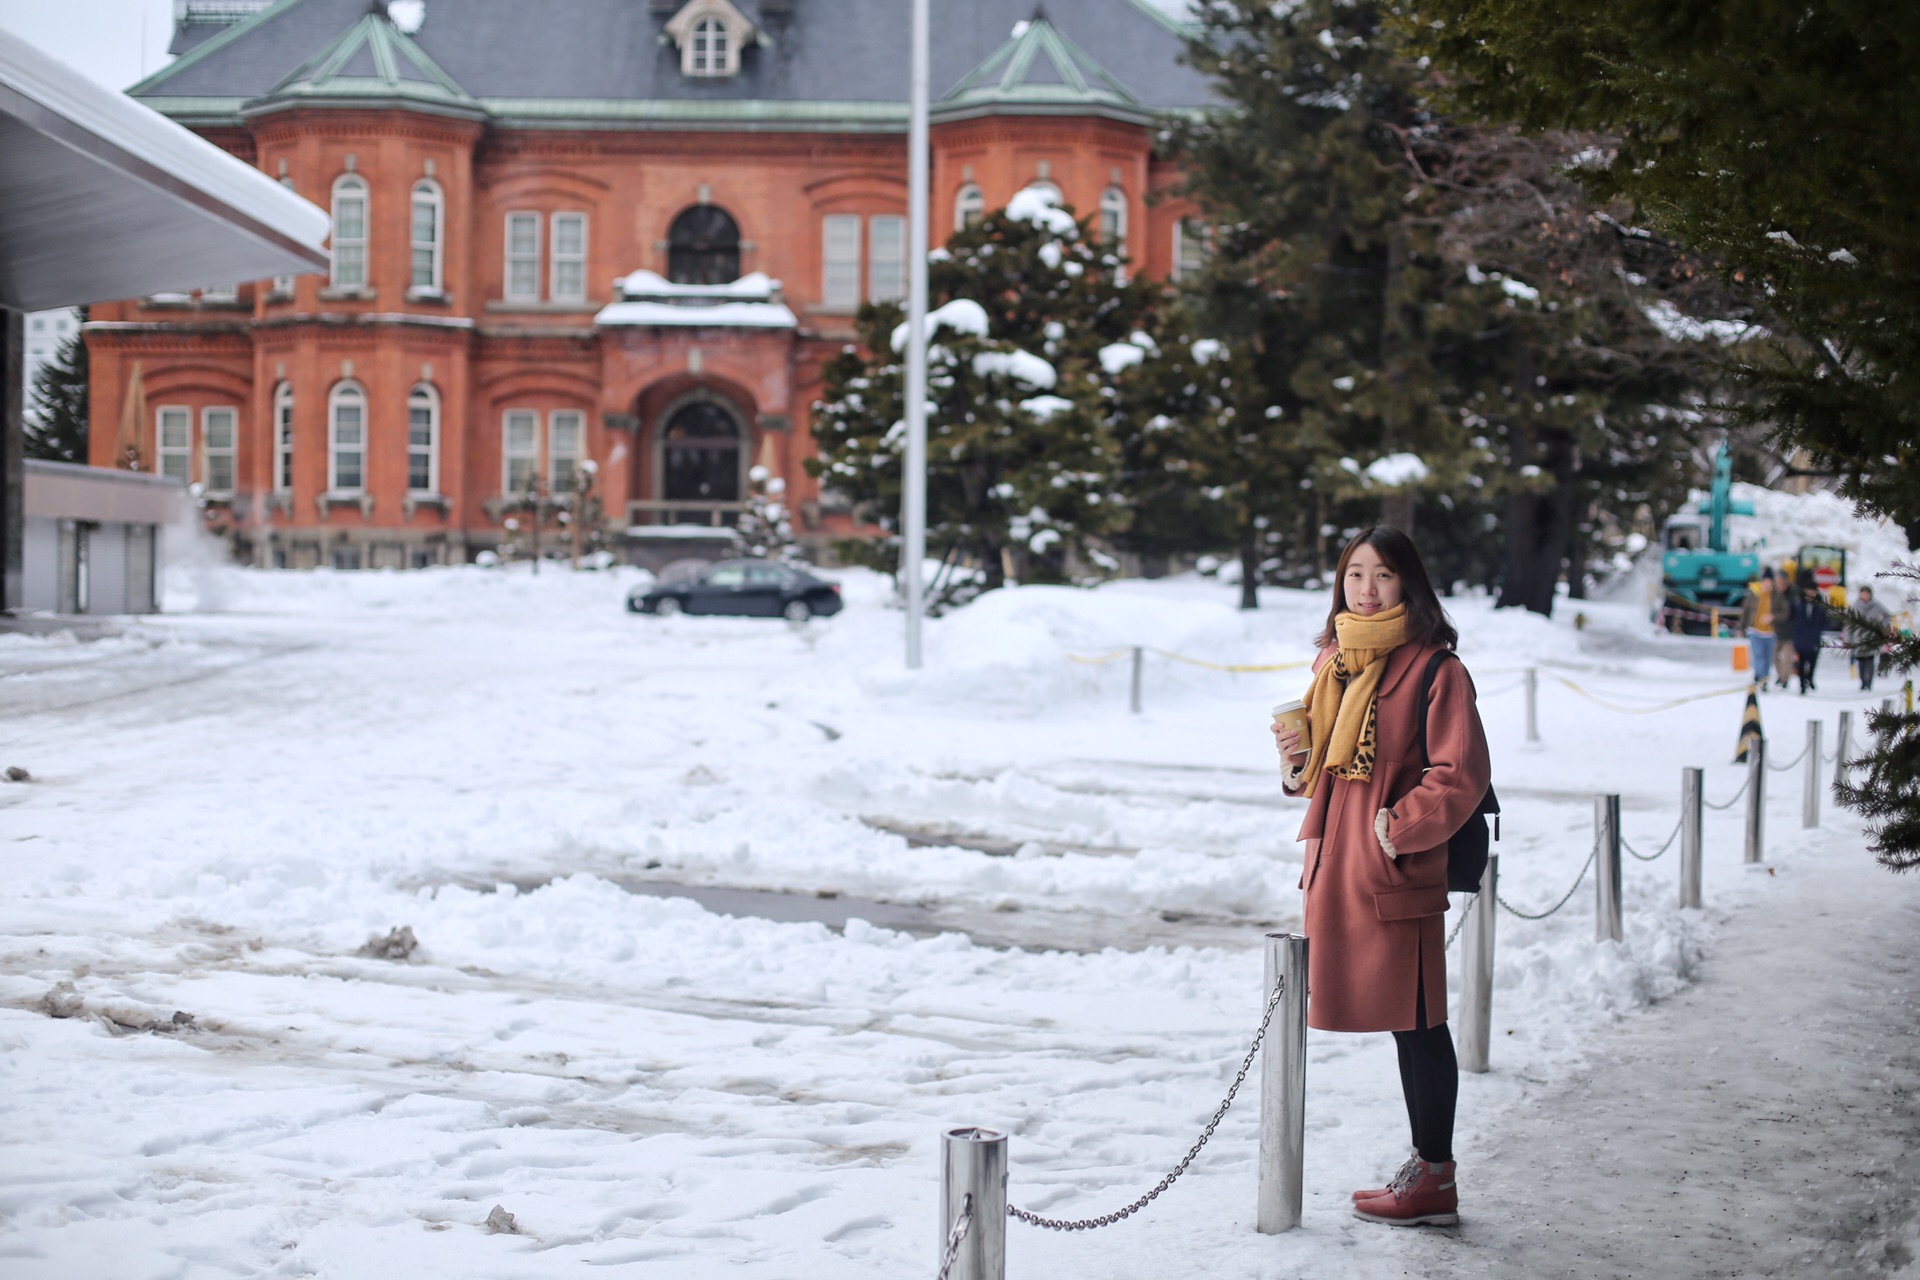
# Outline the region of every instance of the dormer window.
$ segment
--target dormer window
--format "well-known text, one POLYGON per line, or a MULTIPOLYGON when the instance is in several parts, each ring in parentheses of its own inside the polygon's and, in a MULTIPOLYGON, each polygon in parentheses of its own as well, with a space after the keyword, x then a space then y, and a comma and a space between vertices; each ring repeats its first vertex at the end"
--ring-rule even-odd
POLYGON ((683 74, 692 77, 725 77, 738 74, 741 47, 756 36, 754 25, 728 0, 691 0, 666 25, 665 32, 680 48, 683 74))
POLYGON ((690 56, 689 74, 700 76, 729 75, 734 70, 727 30, 717 17, 704 17, 695 25, 690 56))

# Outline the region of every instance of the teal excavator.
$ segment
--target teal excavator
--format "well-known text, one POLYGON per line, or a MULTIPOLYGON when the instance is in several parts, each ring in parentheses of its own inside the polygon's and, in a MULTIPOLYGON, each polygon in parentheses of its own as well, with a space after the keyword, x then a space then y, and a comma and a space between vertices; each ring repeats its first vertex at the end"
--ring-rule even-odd
POLYGON ((1663 530, 1663 585, 1666 595, 1661 620, 1671 630, 1694 634, 1729 634, 1737 626, 1739 613, 1750 583, 1759 576, 1759 555, 1729 550, 1729 516, 1754 514, 1753 504, 1731 500, 1732 462, 1729 445, 1723 440, 1715 457, 1713 480, 1708 499, 1693 510, 1670 517, 1663 530))

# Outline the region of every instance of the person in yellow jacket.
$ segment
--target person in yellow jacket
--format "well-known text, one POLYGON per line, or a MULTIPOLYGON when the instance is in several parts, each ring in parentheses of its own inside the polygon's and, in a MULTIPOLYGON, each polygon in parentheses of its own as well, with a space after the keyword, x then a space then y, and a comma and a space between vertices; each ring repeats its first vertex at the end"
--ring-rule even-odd
POLYGON ((1773 667, 1776 644, 1773 619, 1774 598, 1777 590, 1772 569, 1763 569, 1758 579, 1752 583, 1743 603, 1741 621, 1749 648, 1751 677, 1756 683, 1765 684, 1773 667))

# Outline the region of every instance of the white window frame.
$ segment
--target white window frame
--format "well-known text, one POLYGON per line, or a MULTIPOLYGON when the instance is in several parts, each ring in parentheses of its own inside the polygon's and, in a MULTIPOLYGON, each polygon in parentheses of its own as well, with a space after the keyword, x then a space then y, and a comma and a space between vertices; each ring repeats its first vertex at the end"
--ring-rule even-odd
POLYGON ((861 217, 856 214, 828 214, 822 218, 822 303, 827 309, 850 311, 859 305, 862 278, 861 245, 861 217), (836 232, 841 242, 836 248, 836 232))
POLYGON ((956 193, 954 205, 954 231, 959 232, 983 219, 985 214, 985 197, 977 183, 967 182, 956 193))
POLYGON ((237 482, 238 409, 231 406, 205 406, 201 410, 202 474, 205 479, 207 493, 211 495, 229 495, 234 492, 237 482), (216 443, 216 422, 224 421, 224 444, 216 443))
POLYGON ((586 271, 588 244, 588 214, 580 211, 564 211, 551 215, 549 232, 550 264, 549 297, 555 301, 586 302, 586 271), (563 249, 563 228, 578 224, 578 249, 563 249), (567 273, 574 276, 573 281, 563 281, 563 268, 572 269, 567 273))
POLYGON ((290 382, 282 381, 275 388, 273 398, 273 420, 275 456, 273 490, 278 493, 290 493, 292 487, 294 393, 290 382))
POLYGON ((411 290, 438 293, 443 290, 444 268, 445 196, 437 181, 423 178, 415 183, 411 191, 409 230, 410 251, 409 264, 409 286, 411 290), (420 239, 422 206, 429 210, 428 240, 420 239), (421 279, 421 258, 425 253, 427 266, 426 280, 421 279))
POLYGON ((718 13, 708 13, 694 20, 689 34, 690 48, 686 63, 687 75, 703 77, 727 76, 734 73, 734 42, 728 25, 718 13))
POLYGON ((540 429, 540 414, 536 409, 515 409, 504 410, 502 422, 502 494, 511 496, 527 492, 529 478, 539 475, 540 429), (524 444, 516 447, 515 426, 524 426, 524 444), (516 476, 516 467, 524 467, 523 474, 516 476))
POLYGON ((190 406, 180 405, 157 406, 155 420, 155 474, 177 478, 185 484, 193 483, 193 413, 190 406), (169 442, 169 426, 178 426, 178 437, 173 443, 169 442))
POLYGON ((1189 272, 1202 269, 1209 249, 1210 232, 1198 219, 1184 218, 1175 219, 1173 230, 1172 280, 1179 281, 1189 272), (1184 262, 1190 245, 1194 251, 1194 260, 1191 265, 1184 262))
POLYGON ((907 291, 907 220, 903 215, 873 215, 868 221, 868 297, 874 301, 904 301, 907 291))
POLYGON ((330 208, 332 219, 330 282, 335 288, 366 288, 368 284, 368 247, 370 224, 370 194, 367 182, 356 173, 348 172, 336 179, 332 187, 330 208), (357 236, 342 234, 342 203, 357 201, 359 208, 359 230, 357 236))
MULTIPOLYGON (((1100 235, 1102 250, 1124 261, 1127 251, 1129 220, 1129 204, 1125 191, 1116 184, 1104 189, 1099 201, 1100 235)), ((1124 263, 1116 269, 1115 276, 1118 283, 1125 283, 1127 273, 1124 263)))
POLYGON ((537 211, 522 211, 508 212, 505 219, 505 277, 503 281, 503 296, 513 302, 536 302, 540 299, 542 243, 542 217, 537 211), (515 225, 529 228, 532 248, 515 250, 515 225), (525 264, 527 288, 516 288, 515 264, 525 264))
POLYGON ((345 380, 335 385, 329 393, 328 413, 329 435, 328 462, 328 492, 341 495, 365 493, 366 485, 369 402, 364 388, 354 380, 345 380), (358 470, 357 484, 343 484, 341 460, 344 456, 355 456, 358 470), (342 411, 348 408, 358 408, 357 439, 348 439, 342 411))
POLYGON ((546 469, 549 492, 553 494, 571 493, 585 452, 586 414, 577 410, 550 411, 546 469), (563 434, 571 434, 571 446, 563 447, 563 434))
POLYGON ((409 393, 407 403, 407 491, 413 495, 436 495, 440 492, 438 471, 441 411, 438 390, 430 384, 422 383, 414 386, 409 393), (423 455, 425 460, 425 485, 415 485, 415 460, 423 455), (416 439, 416 413, 425 413, 426 436, 424 442, 416 439))

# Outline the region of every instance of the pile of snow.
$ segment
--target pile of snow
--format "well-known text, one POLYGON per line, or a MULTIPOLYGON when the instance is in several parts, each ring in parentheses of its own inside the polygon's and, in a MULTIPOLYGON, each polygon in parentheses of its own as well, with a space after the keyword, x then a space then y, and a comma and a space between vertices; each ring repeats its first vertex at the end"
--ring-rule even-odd
MULTIPOLYGON (((1731 495, 1734 501, 1753 504, 1753 516, 1734 515, 1730 519, 1730 542, 1734 549, 1758 553, 1764 565, 1776 567, 1805 545, 1837 546, 1846 549, 1849 587, 1870 582, 1886 603, 1905 600, 1907 608, 1920 593, 1920 583, 1876 579, 1900 563, 1911 563, 1920 558, 1909 550, 1904 529, 1890 519, 1861 517, 1852 505, 1834 493, 1822 491, 1794 494, 1736 482, 1731 495)), ((1708 494, 1696 490, 1690 497, 1690 509, 1707 500, 1708 494)))
MULTIPOLYGON (((968 299, 954 299, 928 313, 926 320, 926 336, 930 343, 941 329, 957 334, 986 338, 989 333, 989 319, 985 310, 980 304, 968 299)), ((898 353, 904 351, 908 338, 909 325, 903 321, 893 331, 890 338, 891 349, 898 353)))
POLYGON ((1077 228, 1074 217, 1058 206, 1059 194, 1051 188, 1037 185, 1026 187, 1017 193, 1006 207, 1006 216, 1011 220, 1032 222, 1057 237, 1070 239, 1077 236, 1077 228))

